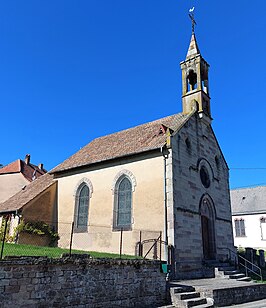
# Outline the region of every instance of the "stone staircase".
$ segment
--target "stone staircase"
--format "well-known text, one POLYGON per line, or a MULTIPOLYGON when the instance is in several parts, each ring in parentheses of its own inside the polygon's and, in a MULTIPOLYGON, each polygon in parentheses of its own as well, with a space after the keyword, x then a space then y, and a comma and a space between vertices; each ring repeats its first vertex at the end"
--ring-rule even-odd
POLYGON ((213 262, 209 263, 209 266, 212 266, 215 270, 215 277, 223 277, 229 279, 234 279, 237 281, 247 281, 247 282, 252 280, 251 278, 247 276, 239 270, 236 269, 235 266, 230 265, 230 263, 226 262, 220 263, 222 262, 212 261, 213 262))
POLYGON ((195 291, 195 288, 191 286, 177 286, 179 287, 174 287, 170 288, 170 293, 172 304, 174 306, 168 306, 171 307, 176 307, 183 308, 196 307, 201 308, 214 307, 213 304, 213 300, 210 298, 201 297, 200 293, 195 291))
MULTIPOLYGON (((194 307, 199 308, 203 308, 214 307, 214 300, 211 298, 203 297, 200 293, 196 291, 195 287, 186 285, 182 286, 183 285, 179 285, 175 287, 170 287, 170 293, 171 301, 172 305, 168 306, 165 306, 165 308, 175 307, 184 308, 194 307)), ((206 265, 215 269, 215 278, 233 279, 236 281, 244 282, 245 281, 251 281, 251 278, 246 276, 229 263, 227 262, 209 261, 206 265)))

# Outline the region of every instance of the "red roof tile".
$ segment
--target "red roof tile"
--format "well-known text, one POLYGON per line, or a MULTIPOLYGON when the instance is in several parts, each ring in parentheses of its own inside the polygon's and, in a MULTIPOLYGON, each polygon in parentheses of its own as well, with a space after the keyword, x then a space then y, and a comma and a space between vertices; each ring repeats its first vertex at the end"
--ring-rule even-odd
POLYGON ((46 170, 42 170, 38 168, 38 166, 31 164, 32 163, 27 164, 22 160, 19 159, 5 166, 0 169, 0 176, 3 174, 22 173, 25 178, 30 182, 34 180, 34 175, 35 177, 35 179, 42 175, 46 173, 46 170))
POLYGON ((181 128, 190 116, 181 113, 170 116, 150 122, 125 130, 112 134, 95 139, 76 153, 54 168, 51 172, 56 172, 63 171, 104 161, 125 156, 144 152, 162 147, 166 141, 166 137, 165 128, 167 127, 175 131, 181 128))
POLYGON ((16 173, 21 172, 21 162, 20 164, 21 160, 19 159, 1 168, 0 169, 0 174, 16 173))

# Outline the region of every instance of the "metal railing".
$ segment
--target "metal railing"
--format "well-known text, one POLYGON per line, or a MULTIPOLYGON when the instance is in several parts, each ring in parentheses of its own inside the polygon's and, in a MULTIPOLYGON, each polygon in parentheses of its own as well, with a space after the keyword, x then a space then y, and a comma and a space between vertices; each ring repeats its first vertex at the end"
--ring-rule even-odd
POLYGON ((230 261, 234 261, 235 265, 239 268, 239 266, 240 266, 244 267, 246 276, 250 276, 249 274, 250 272, 259 277, 261 281, 263 281, 262 272, 261 268, 255 264, 245 258, 232 250, 230 248, 226 247, 227 248, 219 248, 222 249, 226 249, 229 253, 229 259, 230 261), (257 271, 257 272, 255 271, 256 269, 257 271), (231 257, 233 256, 234 258, 231 257), (241 259, 241 263, 240 261, 241 259))
POLYGON ((143 257, 151 259, 162 260, 162 254, 165 250, 164 245, 166 244, 162 240, 162 231, 156 230, 140 230, 136 229, 130 230, 122 228, 114 230, 111 225, 93 225, 89 224, 80 230, 77 229, 74 222, 50 221, 49 222, 35 221, 34 217, 26 221, 18 221, 16 227, 12 222, 13 217, 9 216, 4 216, 0 221, 0 260, 6 257, 13 256, 47 256, 55 258, 63 254, 69 255, 79 253, 89 254, 101 257, 126 258, 143 257), (102 238, 106 238, 106 252, 97 252, 98 245, 101 244, 102 238), (135 241, 139 234, 139 241, 135 241))

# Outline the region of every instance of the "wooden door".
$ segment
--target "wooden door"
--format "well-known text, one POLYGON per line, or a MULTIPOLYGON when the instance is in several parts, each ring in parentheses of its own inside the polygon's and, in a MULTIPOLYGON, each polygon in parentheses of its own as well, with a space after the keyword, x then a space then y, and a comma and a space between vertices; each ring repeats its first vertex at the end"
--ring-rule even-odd
POLYGON ((211 259, 211 248, 210 235, 209 220, 206 216, 201 216, 202 237, 203 249, 203 251, 204 259, 209 260, 207 259, 211 259))

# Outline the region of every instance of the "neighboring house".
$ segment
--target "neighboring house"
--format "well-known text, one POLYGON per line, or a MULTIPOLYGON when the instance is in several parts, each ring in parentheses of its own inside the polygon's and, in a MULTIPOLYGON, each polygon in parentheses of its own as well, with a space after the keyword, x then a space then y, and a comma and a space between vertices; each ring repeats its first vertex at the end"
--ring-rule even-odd
MULTIPOLYGON (((228 168, 212 128, 211 123, 211 113, 208 80, 208 64, 201 55, 193 32, 185 61, 181 62, 183 92, 182 96, 183 112, 96 139, 49 172, 54 176, 54 180, 47 174, 47 182, 52 181, 56 195, 53 206, 58 216, 59 245, 63 247, 71 234, 65 234, 65 226, 74 223, 73 248, 117 253, 123 230, 123 253, 134 255, 138 250, 140 241, 143 243, 158 239, 158 235, 162 233, 163 243, 171 247, 169 255, 167 249, 163 251, 163 259, 170 258, 176 278, 203 277, 207 274, 204 261, 225 259, 228 254, 227 248, 233 249, 233 239, 228 174, 228 168)), ((25 188, 32 188, 32 197, 24 204, 25 210, 30 201, 32 206, 32 213, 36 210, 35 205, 41 192, 37 188, 38 179, 25 188)), ((18 194, 13 205, 21 202, 18 194)), ((0 209, 11 204, 7 200, 4 206, 0 204, 0 209)), ((44 185, 44 192, 48 190, 44 185)), ((43 204, 44 210, 47 205, 43 204)))
POLYGON ((266 249, 266 186, 260 186, 256 187, 253 187, 238 189, 231 190, 232 220, 234 231, 234 240, 235 246, 240 247, 244 247, 261 248, 266 249))
POLYGON ((56 227, 57 223, 56 202, 57 187, 56 182, 51 174, 45 174, 40 177, 34 181, 25 186, 16 194, 4 202, 0 204, 0 226, 4 217, 8 216, 10 223, 9 235, 11 236, 15 234, 16 228, 21 220, 22 218, 25 222, 34 221, 40 222, 41 221, 46 222, 52 226, 56 227))
POLYGON ((43 169, 43 164, 35 165, 30 162, 30 156, 31 155, 27 154, 24 161, 19 159, 7 165, 0 168, 0 203, 5 201, 18 192, 26 185, 27 185, 34 180, 40 176, 46 173, 46 169, 43 169))

